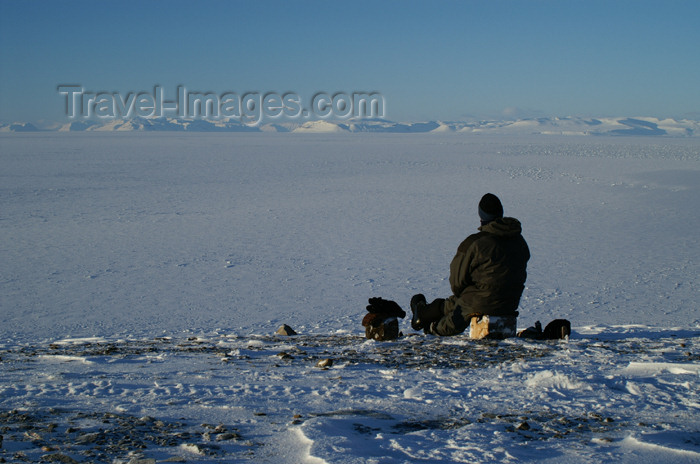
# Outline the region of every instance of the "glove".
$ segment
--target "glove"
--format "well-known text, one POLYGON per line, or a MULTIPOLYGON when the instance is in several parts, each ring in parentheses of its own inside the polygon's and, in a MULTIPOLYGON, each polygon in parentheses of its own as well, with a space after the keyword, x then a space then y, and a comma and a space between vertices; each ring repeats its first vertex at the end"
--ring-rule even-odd
POLYGON ((397 317, 404 318, 406 315, 405 311, 395 302, 391 300, 386 300, 380 297, 376 297, 368 299, 369 303, 367 307, 367 311, 374 314, 379 314, 385 317, 397 317))

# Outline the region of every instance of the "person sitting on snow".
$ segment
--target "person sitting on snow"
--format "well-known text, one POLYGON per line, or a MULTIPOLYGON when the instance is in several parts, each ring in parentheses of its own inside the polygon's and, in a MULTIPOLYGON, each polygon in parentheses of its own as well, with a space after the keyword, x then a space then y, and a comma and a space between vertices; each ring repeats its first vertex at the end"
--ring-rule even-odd
POLYGON ((498 196, 488 193, 482 197, 477 209, 481 220, 480 232, 468 236, 459 246, 450 266, 450 283, 453 295, 445 299, 439 298, 428 304, 424 295, 418 294, 412 297, 410 304, 413 313, 411 325, 414 330, 422 330, 426 333, 444 336, 456 335, 463 332, 470 326, 472 318, 486 316, 505 321, 509 333, 514 333, 518 314, 517 310, 527 276, 526 268, 530 255, 528 246, 521 234, 521 224, 517 219, 503 216, 503 208, 498 196))

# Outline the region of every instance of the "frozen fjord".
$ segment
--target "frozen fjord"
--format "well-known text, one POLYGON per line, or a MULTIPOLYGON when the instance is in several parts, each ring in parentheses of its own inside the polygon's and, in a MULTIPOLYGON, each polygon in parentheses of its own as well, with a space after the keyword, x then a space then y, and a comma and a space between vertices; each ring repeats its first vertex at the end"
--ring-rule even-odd
MULTIPOLYGON (((691 139, 516 137, 467 137, 455 135, 145 134, 10 134, 1 137, 2 176, 1 199, 3 344, 9 349, 84 337, 146 340, 161 336, 244 337, 270 333, 283 322, 305 334, 358 336, 366 299, 372 295, 394 299, 406 307, 412 293, 423 292, 430 297, 448 295, 447 267, 458 243, 477 227, 476 202, 488 190, 501 196, 507 213, 521 219, 532 253, 527 287, 521 303, 521 326, 566 316, 585 347, 599 337, 608 343, 629 339, 656 340, 683 367, 666 369, 662 347, 647 358, 649 369, 639 369, 634 349, 614 359, 608 379, 593 373, 602 354, 587 368, 503 362, 508 389, 497 387, 502 375, 490 369, 478 383, 463 371, 411 370, 369 381, 377 372, 361 363, 357 373, 339 372, 361 386, 347 395, 329 391, 314 403, 324 379, 307 391, 299 387, 299 413, 307 416, 341 410, 391 411, 395 400, 401 413, 392 421, 381 415, 318 416, 293 429, 317 439, 306 450, 331 462, 340 436, 354 437, 346 448, 362 457, 355 423, 380 431, 409 420, 413 405, 419 421, 428 421, 471 404, 473 412, 453 428, 409 426, 405 440, 377 439, 369 448, 397 459, 422 456, 441 462, 489 449, 489 435, 513 425, 493 422, 474 431, 475 418, 493 411, 505 418, 511 391, 521 385, 540 386, 545 393, 536 409, 546 424, 544 410, 551 409, 573 416, 572 392, 605 389, 580 404, 582 418, 621 403, 641 405, 629 415, 643 420, 653 401, 607 399, 606 395, 661 390, 675 419, 669 427, 688 426, 697 410, 697 376, 690 367, 697 327, 699 145, 691 139), (626 369, 649 382, 639 384, 614 377, 626 369), (668 339, 678 332, 684 337, 685 352, 668 339), (477 392, 491 396, 492 402, 471 400, 477 392), (360 392, 374 388, 380 392, 372 400, 360 392), (445 441, 460 452, 445 452, 445 441), (569 403, 552 400, 560 392, 569 403)), ((149 394, 135 382, 132 391, 137 403, 125 408, 119 395, 90 387, 60 390, 70 382, 56 374, 56 393, 47 388, 9 394, 21 373, 4 377, 4 409, 35 403, 47 406, 70 391, 68 405, 75 408, 87 397, 96 396, 95 407, 170 416, 178 398, 190 416, 212 415, 222 422, 237 415, 221 405, 210 410, 196 406, 200 389, 172 390, 170 403, 148 402, 149 394)), ((305 370, 271 374, 285 379, 261 379, 267 375, 253 368, 236 382, 253 387, 236 398, 244 416, 260 409, 266 382, 283 398, 286 390, 274 382, 301 384, 305 370)), ((183 360, 171 355, 164 379, 175 384, 176 372, 195 374, 183 360)), ((504 458, 506 452, 526 459, 528 450, 505 438, 492 459, 504 458)), ((611 447, 662 452, 633 435, 611 447)), ((90 376, 95 365, 59 363, 58 372, 77 369, 76 378, 90 376)), ((684 450, 660 430, 652 430, 659 446, 684 450)), ((28 378, 53 375, 53 369, 41 362, 28 378)), ((551 441, 543 449, 576 459, 551 441)), ((515 404, 532 401, 532 389, 524 389, 515 404)), ((269 422, 251 424, 251 435, 260 434, 269 422)), ((592 454, 607 452, 604 439, 592 454)), ((220 380, 203 382, 210 392, 220 380)))

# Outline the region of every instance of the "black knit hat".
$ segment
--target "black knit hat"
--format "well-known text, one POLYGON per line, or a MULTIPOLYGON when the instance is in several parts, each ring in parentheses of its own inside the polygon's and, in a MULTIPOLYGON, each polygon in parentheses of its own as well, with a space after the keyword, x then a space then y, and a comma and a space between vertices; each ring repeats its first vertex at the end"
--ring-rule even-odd
POLYGON ((502 205, 499 199, 496 195, 489 193, 484 195, 479 203, 478 212, 482 222, 487 223, 502 217, 504 213, 502 205))

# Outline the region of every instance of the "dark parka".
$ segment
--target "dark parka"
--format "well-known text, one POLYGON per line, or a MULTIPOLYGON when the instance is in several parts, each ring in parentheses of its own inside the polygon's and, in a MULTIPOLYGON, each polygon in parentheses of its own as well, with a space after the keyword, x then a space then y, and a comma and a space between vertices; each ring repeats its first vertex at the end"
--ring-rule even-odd
POLYGON ((439 335, 452 335, 463 332, 468 325, 470 315, 517 316, 517 310, 527 276, 526 268, 530 255, 528 246, 521 234, 521 224, 517 219, 507 217, 495 220, 479 228, 480 232, 469 236, 460 245, 450 265, 450 283, 453 295, 445 300, 444 310, 445 316, 434 328, 439 335))

